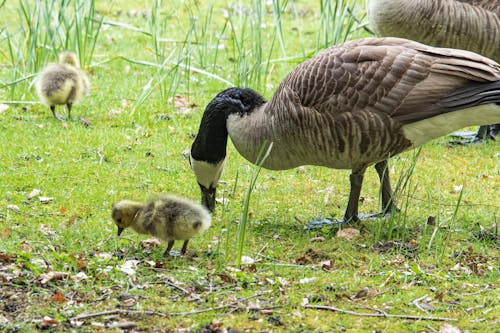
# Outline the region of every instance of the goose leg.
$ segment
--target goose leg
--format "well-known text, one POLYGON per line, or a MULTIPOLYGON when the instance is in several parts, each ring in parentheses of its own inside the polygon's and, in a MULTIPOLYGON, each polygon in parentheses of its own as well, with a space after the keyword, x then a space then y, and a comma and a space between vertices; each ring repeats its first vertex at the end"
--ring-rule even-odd
POLYGON ((68 118, 69 120, 73 119, 71 117, 71 113, 72 103, 67 103, 68 114, 68 118))
POLYGON ((488 140, 489 139, 495 140, 495 138, 498 134, 500 131, 500 124, 493 124, 495 125, 490 125, 480 126, 480 127, 476 135, 473 140, 473 143, 475 143, 488 140))
POLYGON ((328 219, 324 218, 311 221, 303 228, 307 230, 318 229, 329 226, 356 222, 359 220, 358 211, 358 207, 362 184, 366 168, 361 168, 363 169, 354 170, 350 176, 350 192, 347 207, 343 218, 332 221, 328 219))
POLYGON ((168 241, 167 247, 163 255, 165 256, 169 256, 170 254, 170 252, 174 244, 174 240, 169 240, 171 241, 168 241))
POLYGON ((477 132, 465 131, 461 131, 455 132, 450 134, 451 136, 466 140, 467 141, 452 141, 449 143, 454 144, 463 145, 474 144, 496 139, 500 132, 500 124, 495 124, 493 125, 488 125, 480 126, 477 132))
POLYGON ((182 254, 180 255, 184 255, 186 253, 189 240, 185 240, 184 242, 180 253, 182 254))
POLYGON ((354 170, 350 177, 350 192, 347 206, 342 223, 348 223, 355 222, 359 220, 358 213, 358 207, 362 184, 364 177, 364 173, 367 168, 364 168, 360 170, 354 170))
POLYGON ((382 206, 382 210, 381 214, 383 215, 395 211, 399 210, 396 205, 392 197, 392 190, 388 170, 388 164, 387 160, 384 160, 375 164, 375 168, 378 174, 380 180, 381 186, 382 206))

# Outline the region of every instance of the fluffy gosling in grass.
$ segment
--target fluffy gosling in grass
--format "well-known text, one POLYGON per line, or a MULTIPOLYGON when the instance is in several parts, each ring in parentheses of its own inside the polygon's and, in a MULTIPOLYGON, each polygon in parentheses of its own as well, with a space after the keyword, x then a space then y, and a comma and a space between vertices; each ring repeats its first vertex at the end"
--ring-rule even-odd
POLYGON ((207 209, 202 206, 185 199, 170 195, 161 195, 145 203, 129 200, 122 200, 112 205, 112 218, 117 226, 119 236, 125 228, 130 227, 138 233, 151 235, 168 242, 164 255, 165 256, 169 255, 175 240, 184 240, 180 254, 185 255, 187 248, 189 239, 203 232, 209 228, 211 224, 211 217, 207 209))
POLYGON ((54 63, 50 64, 43 69, 38 76, 36 84, 36 90, 39 97, 42 102, 50 107, 53 115, 56 119, 61 119, 55 112, 55 105, 66 105, 68 112, 68 119, 71 119, 71 106, 88 93, 90 84, 86 74, 80 69, 79 62, 74 52, 64 51, 59 54, 59 63, 54 63))

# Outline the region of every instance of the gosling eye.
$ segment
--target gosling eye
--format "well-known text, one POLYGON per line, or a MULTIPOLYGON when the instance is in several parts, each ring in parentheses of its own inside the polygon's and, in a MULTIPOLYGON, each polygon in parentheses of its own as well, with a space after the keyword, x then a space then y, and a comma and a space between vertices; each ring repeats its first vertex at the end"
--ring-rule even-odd
POLYGON ((119 218, 116 220, 117 224, 121 224, 122 220, 123 219, 119 218))

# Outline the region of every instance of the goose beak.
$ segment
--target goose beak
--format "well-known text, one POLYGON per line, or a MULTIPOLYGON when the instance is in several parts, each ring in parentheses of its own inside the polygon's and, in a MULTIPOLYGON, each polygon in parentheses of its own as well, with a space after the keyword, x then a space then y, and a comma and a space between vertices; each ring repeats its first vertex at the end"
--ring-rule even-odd
POLYGON ((201 201, 202 205, 206 207, 210 212, 214 212, 215 207, 216 189, 215 187, 211 187, 207 188, 202 185, 200 185, 201 193, 201 201))
POLYGON ((120 236, 124 229, 125 228, 117 227, 117 236, 120 236))

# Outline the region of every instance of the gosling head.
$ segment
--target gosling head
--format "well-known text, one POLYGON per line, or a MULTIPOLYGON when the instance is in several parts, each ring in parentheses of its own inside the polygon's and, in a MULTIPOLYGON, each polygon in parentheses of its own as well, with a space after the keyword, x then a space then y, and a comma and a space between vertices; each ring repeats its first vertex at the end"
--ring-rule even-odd
POLYGON ((117 227, 117 235, 120 236, 124 229, 132 225, 137 213, 140 208, 140 206, 137 202, 129 200, 122 200, 112 205, 112 218, 117 227))
POLYGON ((266 102, 263 97, 253 90, 244 88, 229 88, 219 93, 207 106, 204 112, 196 138, 192 145, 190 153, 190 164, 201 190, 201 203, 211 212, 215 210, 216 188, 222 173, 225 159, 228 133, 226 125, 227 118, 232 114, 238 114, 242 116, 251 113, 255 108, 260 106, 266 102))
POLYGON ((71 66, 79 68, 79 61, 75 53, 71 51, 64 51, 59 54, 59 62, 60 64, 64 64, 71 65, 71 66))

